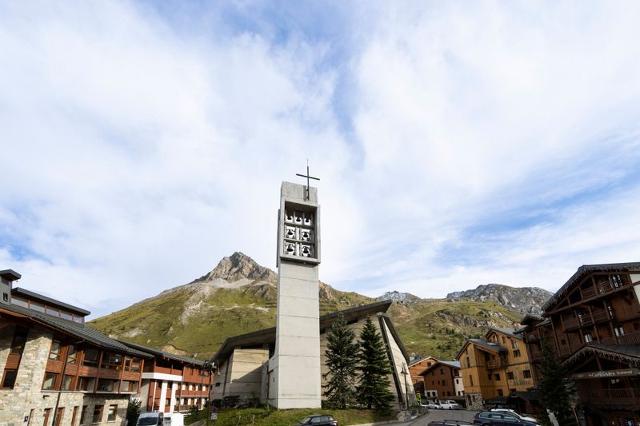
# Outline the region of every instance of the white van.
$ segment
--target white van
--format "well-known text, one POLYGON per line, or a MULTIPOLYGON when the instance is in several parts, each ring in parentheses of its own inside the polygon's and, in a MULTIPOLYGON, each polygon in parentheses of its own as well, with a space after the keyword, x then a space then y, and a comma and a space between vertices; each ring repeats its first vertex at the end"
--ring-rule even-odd
POLYGON ((164 417, 163 413, 159 412, 144 412, 146 413, 141 413, 137 421, 136 426, 163 426, 164 422, 164 417))

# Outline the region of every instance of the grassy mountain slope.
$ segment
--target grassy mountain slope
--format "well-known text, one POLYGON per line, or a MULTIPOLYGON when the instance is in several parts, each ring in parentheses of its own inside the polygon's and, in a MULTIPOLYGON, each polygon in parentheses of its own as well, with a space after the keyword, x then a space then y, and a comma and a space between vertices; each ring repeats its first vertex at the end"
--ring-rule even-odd
MULTIPOLYGON (((209 357, 227 337, 275 325, 276 289, 277 276, 272 271, 259 265, 240 252, 223 259, 214 270, 193 282, 161 293, 157 296, 142 301, 124 309, 92 321, 91 326, 113 337, 163 349, 174 353, 191 355, 201 358, 209 357)), ((520 318, 519 314, 494 302, 465 300, 451 301, 444 299, 431 300, 415 298, 409 303, 394 303, 389 312, 409 353, 451 358, 460 347, 465 338, 483 334, 488 326, 509 327, 520 318)), ((320 289, 321 314, 375 301, 356 293, 339 291, 321 282, 320 289)))

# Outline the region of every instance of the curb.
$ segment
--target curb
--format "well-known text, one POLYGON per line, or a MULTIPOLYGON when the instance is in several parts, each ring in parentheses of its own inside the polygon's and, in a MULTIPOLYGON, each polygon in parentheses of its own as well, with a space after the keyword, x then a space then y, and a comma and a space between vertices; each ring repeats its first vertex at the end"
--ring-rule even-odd
POLYGON ((420 415, 419 415, 414 418, 405 421, 395 420, 386 421, 370 423, 365 423, 353 425, 350 426, 380 426, 387 425, 406 424, 411 425, 420 419, 428 414, 429 413, 424 413, 420 415))

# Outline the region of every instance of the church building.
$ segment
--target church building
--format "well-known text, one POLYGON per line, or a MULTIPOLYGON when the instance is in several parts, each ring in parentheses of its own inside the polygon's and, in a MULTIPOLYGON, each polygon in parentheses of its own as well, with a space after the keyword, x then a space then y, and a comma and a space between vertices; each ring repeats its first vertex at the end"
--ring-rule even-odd
MULTIPOLYGON (((227 404, 259 402, 273 404, 269 387, 272 380, 273 371, 269 369, 269 359, 274 355, 276 340, 276 328, 272 327, 254 332, 227 338, 212 358, 217 368, 217 372, 211 396, 214 401, 227 404)), ((389 376, 390 389, 393 394, 395 408, 403 408, 413 403, 415 399, 411 377, 409 376, 408 355, 387 313, 392 301, 382 301, 320 316, 320 349, 322 384, 325 383, 324 375, 327 371, 325 354, 327 342, 327 332, 340 313, 357 337, 368 317, 372 319, 384 341, 392 372, 389 376)), ((305 380, 304 372, 296 380, 305 380)))

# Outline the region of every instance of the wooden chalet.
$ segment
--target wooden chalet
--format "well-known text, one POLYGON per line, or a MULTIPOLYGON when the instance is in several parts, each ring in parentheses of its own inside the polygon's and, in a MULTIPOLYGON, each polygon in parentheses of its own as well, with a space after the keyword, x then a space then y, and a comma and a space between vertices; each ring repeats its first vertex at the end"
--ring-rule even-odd
POLYGON ((588 265, 582 266, 543 307, 543 317, 527 316, 522 321, 525 326, 523 333, 536 375, 540 374, 539 366, 542 358, 542 347, 546 343, 563 363, 569 377, 576 382, 578 400, 576 410, 578 417, 588 425, 640 424, 640 262, 629 263, 588 265))

